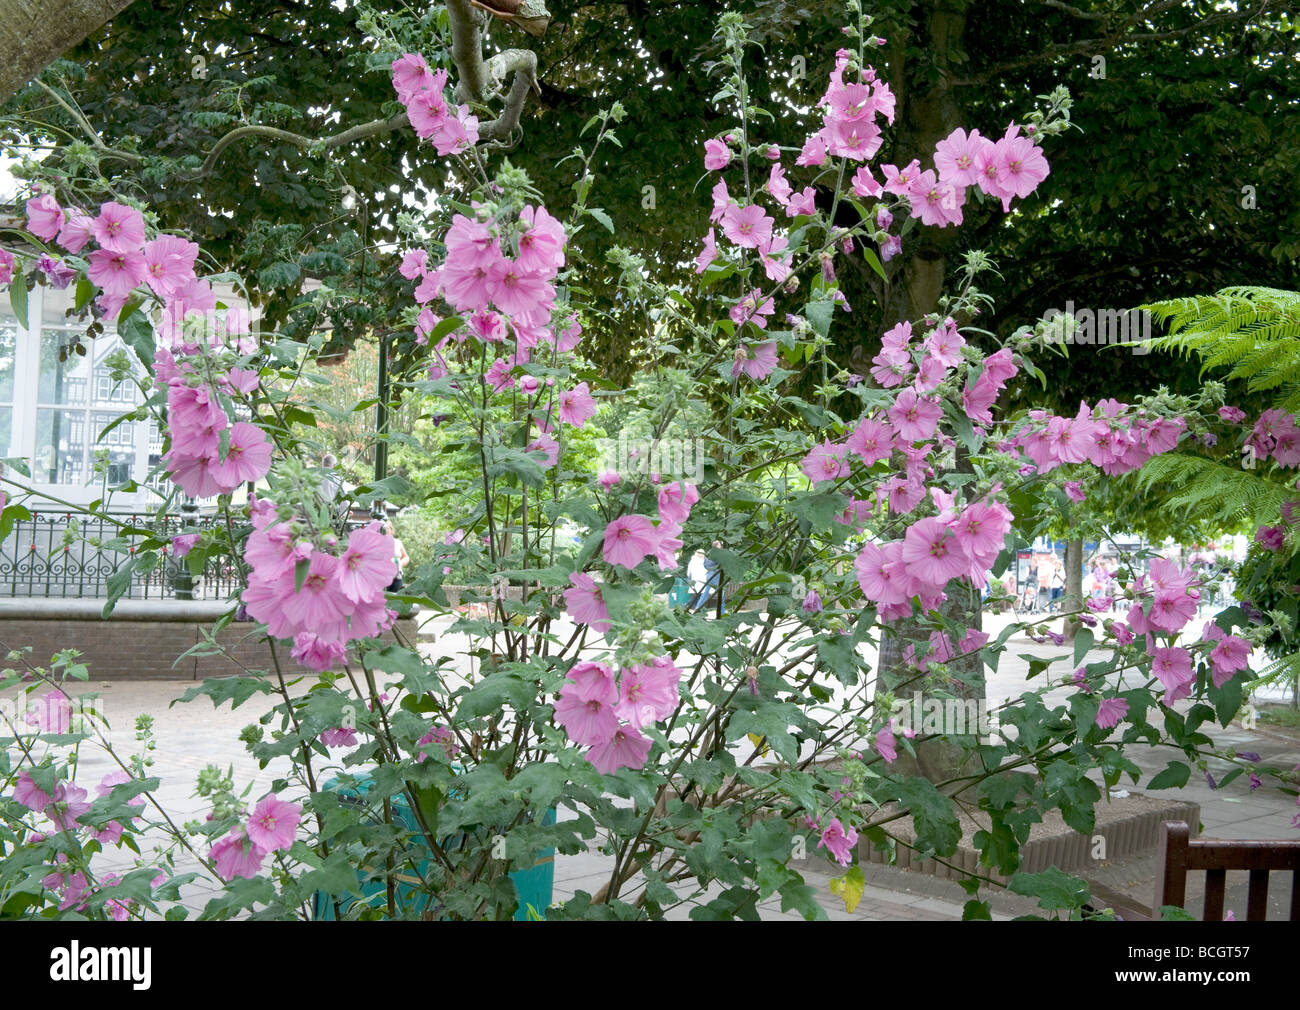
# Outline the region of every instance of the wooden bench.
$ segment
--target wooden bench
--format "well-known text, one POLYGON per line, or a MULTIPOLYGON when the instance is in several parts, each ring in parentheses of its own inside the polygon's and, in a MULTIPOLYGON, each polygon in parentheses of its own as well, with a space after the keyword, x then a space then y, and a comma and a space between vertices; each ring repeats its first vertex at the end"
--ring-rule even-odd
POLYGON ((1206 881, 1203 917, 1204 921, 1223 921, 1226 874, 1229 870, 1249 871, 1249 882, 1246 921, 1264 921, 1267 917, 1270 876, 1271 871, 1291 871, 1290 921, 1300 921, 1300 840, 1243 840, 1191 839, 1189 826, 1183 821, 1164 822, 1162 827, 1164 856, 1156 885, 1152 909, 1139 909, 1129 898, 1103 885, 1093 884, 1094 908, 1112 907, 1119 919, 1127 921, 1150 921, 1159 919, 1161 905, 1185 907, 1188 871, 1206 871, 1206 881))

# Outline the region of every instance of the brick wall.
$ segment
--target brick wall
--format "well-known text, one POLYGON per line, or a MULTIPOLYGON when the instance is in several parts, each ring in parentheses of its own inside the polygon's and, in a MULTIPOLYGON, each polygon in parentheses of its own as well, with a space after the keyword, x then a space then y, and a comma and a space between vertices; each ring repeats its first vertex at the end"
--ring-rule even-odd
MULTIPOLYGON (((32 646, 28 661, 37 666, 48 666, 52 654, 67 648, 79 649, 93 680, 120 679, 196 679, 246 674, 239 664, 251 671, 274 670, 269 645, 254 632, 256 625, 237 622, 224 628, 216 637, 231 655, 190 656, 177 663, 177 658, 203 639, 200 627, 211 627, 211 622, 156 620, 74 618, 62 620, 33 619, 0 616, 0 653, 32 646)), ((288 648, 276 648, 285 675, 306 672, 289 658, 288 648)), ((414 621, 400 621, 396 633, 406 641, 414 641, 414 621)), ((383 637, 392 641, 393 631, 383 637)))

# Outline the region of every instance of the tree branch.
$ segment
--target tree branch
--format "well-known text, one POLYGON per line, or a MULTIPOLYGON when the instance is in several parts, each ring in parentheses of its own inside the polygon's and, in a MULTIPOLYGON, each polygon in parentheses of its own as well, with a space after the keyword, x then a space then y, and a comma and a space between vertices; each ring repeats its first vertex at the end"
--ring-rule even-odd
MULTIPOLYGON (((506 79, 514 75, 504 101, 504 107, 496 118, 479 126, 480 140, 499 141, 511 135, 519 126, 523 107, 530 88, 540 96, 541 91, 537 76, 537 56, 532 51, 512 49, 496 54, 485 62, 482 54, 484 30, 491 15, 474 7, 469 0, 447 0, 447 10, 451 20, 452 36, 452 57, 458 72, 458 80, 455 94, 456 101, 484 103, 499 92, 506 79)), ((545 8, 538 3, 529 5, 535 19, 545 14, 545 8)))
POLYGON ((252 125, 236 128, 218 140, 199 169, 188 178, 195 179, 206 177, 213 171, 222 154, 231 144, 249 137, 261 137, 306 148, 334 149, 368 137, 404 128, 409 123, 407 113, 403 112, 389 119, 371 121, 325 138, 307 136, 268 126, 252 125))

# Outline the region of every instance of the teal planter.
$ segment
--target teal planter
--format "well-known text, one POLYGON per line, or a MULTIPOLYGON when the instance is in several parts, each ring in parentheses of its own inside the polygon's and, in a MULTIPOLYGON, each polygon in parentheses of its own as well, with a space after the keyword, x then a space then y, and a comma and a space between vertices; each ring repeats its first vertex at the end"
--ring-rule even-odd
MULTIPOLYGON (((515 921, 543 918, 553 899, 555 849, 549 848, 541 853, 532 867, 513 871, 509 875, 518 895, 519 904, 513 917, 515 921), (534 914, 530 916, 530 907, 534 914)), ((399 795, 390 799, 394 818, 409 830, 418 830, 405 796, 399 795)), ((313 904, 313 918, 317 920, 333 921, 335 896, 317 891, 313 904)), ((372 882, 365 887, 361 897, 378 907, 385 902, 385 888, 378 882, 372 882)), ((342 802, 357 801, 358 790, 337 788, 337 779, 324 784, 325 789, 337 792, 342 802)), ((556 823, 556 809, 551 807, 544 816, 541 824, 548 826, 556 823)), ((397 889, 399 901, 410 895, 410 885, 399 885, 397 889)), ((368 783, 363 776, 357 776, 362 783, 360 793, 367 791, 368 783)), ((350 902, 358 896, 349 895, 350 902)))

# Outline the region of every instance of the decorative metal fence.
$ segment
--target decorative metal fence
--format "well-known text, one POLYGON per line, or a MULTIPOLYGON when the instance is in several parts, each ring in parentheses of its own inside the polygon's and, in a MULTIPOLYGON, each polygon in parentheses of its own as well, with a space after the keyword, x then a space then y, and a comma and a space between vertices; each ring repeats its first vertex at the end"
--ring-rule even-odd
MULTIPOLYGON (((30 519, 18 519, 0 546, 0 597, 89 598, 108 597, 108 580, 129 562, 136 550, 130 545, 141 538, 125 536, 122 527, 101 517, 90 518, 70 512, 34 511, 30 519)), ((167 557, 150 570, 132 570, 130 584, 121 599, 227 599, 240 589, 240 574, 228 558, 208 562, 199 576, 192 576, 184 562, 167 557)), ((186 528, 202 530, 213 525, 216 520, 209 515, 145 514, 115 514, 116 522, 169 537, 186 528)))

